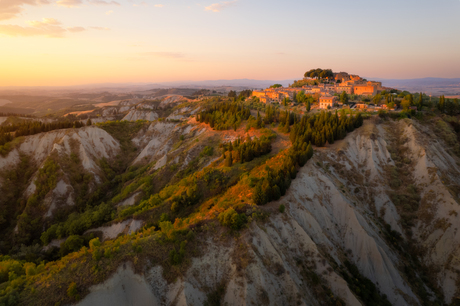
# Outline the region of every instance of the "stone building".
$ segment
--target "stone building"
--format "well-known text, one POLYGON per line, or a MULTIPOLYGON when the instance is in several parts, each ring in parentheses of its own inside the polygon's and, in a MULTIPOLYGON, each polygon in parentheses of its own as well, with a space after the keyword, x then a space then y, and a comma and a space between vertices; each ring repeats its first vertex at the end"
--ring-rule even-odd
POLYGON ((335 96, 321 96, 319 100, 319 107, 322 109, 332 108, 337 102, 337 97, 335 96))

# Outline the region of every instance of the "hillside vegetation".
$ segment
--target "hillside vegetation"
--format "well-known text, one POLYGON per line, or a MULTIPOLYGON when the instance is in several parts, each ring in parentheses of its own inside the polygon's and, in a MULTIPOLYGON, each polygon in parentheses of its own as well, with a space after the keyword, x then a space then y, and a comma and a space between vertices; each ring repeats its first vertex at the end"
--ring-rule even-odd
POLYGON ((460 240, 455 227, 458 222, 460 177, 458 117, 442 115, 421 115, 416 119, 392 118, 387 115, 364 117, 361 113, 323 112, 302 114, 278 107, 264 107, 235 99, 217 97, 196 102, 145 102, 125 111, 138 115, 156 113, 154 120, 110 121, 84 126, 67 126, 26 136, 0 159, 1 216, 0 305, 89 305, 100 302, 104 305, 125 305, 128 300, 157 305, 283 305, 455 305, 459 302, 460 240), (111 296, 101 302, 101 296, 111 296), (432 144, 435 139, 442 147, 432 144))

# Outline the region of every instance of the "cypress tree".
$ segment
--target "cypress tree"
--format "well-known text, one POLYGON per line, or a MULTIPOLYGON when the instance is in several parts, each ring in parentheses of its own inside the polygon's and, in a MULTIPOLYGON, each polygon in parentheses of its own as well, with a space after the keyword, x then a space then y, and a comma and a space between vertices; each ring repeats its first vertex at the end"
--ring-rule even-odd
POLYGON ((276 185, 274 185, 273 188, 273 200, 277 201, 278 200, 279 200, 281 196, 281 192, 279 187, 276 185))
POLYGON ((256 122, 257 128, 262 128, 262 120, 259 112, 258 110, 257 116, 257 120, 256 122))
POLYGON ((418 110, 421 110, 423 102, 423 95, 421 91, 419 97, 418 101, 418 105, 417 106, 418 110))
POLYGON ((252 197, 253 200, 256 205, 261 205, 265 204, 264 202, 265 198, 262 189, 260 181, 258 184, 257 184, 252 197))
POLYGON ((311 143, 312 142, 310 142, 307 147, 306 152, 307 150, 307 158, 310 159, 313 155, 313 149, 311 143))
POLYGON ((227 167, 231 167, 232 165, 232 153, 233 152, 229 151, 226 158, 225 162, 225 166, 227 167))

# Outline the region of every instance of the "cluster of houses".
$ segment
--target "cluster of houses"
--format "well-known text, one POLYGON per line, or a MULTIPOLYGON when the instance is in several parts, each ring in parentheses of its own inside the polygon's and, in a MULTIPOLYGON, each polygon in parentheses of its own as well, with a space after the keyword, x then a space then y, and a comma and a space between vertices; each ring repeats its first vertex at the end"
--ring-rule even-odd
MULTIPOLYGON (((344 92, 350 95, 352 94, 359 95, 374 96, 376 95, 385 89, 381 82, 367 81, 356 75, 350 75, 344 71, 339 73, 334 73, 334 79, 328 83, 320 83, 317 85, 305 85, 300 88, 283 87, 275 88, 270 88, 263 90, 257 90, 253 91, 252 95, 258 98, 261 103, 274 103, 283 101, 286 97, 293 101, 295 95, 300 91, 302 91, 306 94, 319 95, 319 107, 325 109, 330 108, 339 103, 336 95, 344 92)), ((306 81, 316 81, 313 79, 305 78, 306 81)))

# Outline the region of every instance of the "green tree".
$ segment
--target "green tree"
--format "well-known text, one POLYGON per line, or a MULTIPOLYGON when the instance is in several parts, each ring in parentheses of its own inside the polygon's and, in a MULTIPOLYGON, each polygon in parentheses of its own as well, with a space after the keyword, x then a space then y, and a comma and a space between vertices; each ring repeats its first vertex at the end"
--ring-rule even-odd
POLYGON ((312 142, 310 142, 307 147, 306 151, 307 155, 307 158, 310 159, 312 157, 314 152, 313 153, 313 149, 311 143, 312 142))
POLYGON ((91 126, 92 124, 92 122, 90 118, 89 117, 86 123, 87 126, 91 126))
POLYGON ((291 102, 291 101, 289 97, 285 97, 282 102, 283 106, 288 106, 291 102))
POLYGON ((275 85, 271 85, 270 88, 279 88, 283 86, 280 84, 273 84, 275 85))
POLYGON ((307 100, 306 105, 306 110, 308 113, 311 109, 310 100, 307 100))
POLYGON ((78 300, 78 293, 77 284, 74 282, 72 282, 69 286, 67 290, 67 295, 72 298, 76 298, 74 299, 78 300))
POLYGON ((233 160, 232 159, 232 151, 229 151, 226 158, 225 162, 225 166, 228 167, 232 167, 233 160))
POLYGON ((95 250, 99 247, 100 247, 101 243, 100 244, 99 238, 95 238, 91 240, 90 239, 89 244, 90 250, 94 251, 95 250))
POLYGON ((442 111, 444 111, 445 103, 445 99, 444 95, 442 95, 439 97, 439 101, 437 105, 439 110, 442 111))
POLYGON ((348 94, 344 91, 343 91, 340 96, 340 101, 345 104, 348 104, 349 98, 348 94))
POLYGON ((297 102, 302 104, 306 102, 307 98, 304 92, 305 91, 299 91, 296 96, 296 98, 297 102))
POLYGON ((257 120, 256 122, 257 128, 262 128, 263 126, 262 119, 258 110, 257 115, 257 120))
POLYGON ((237 96, 237 95, 236 91, 230 90, 228 94, 228 97, 232 98, 236 98, 237 96))
POLYGON ((447 99, 444 106, 444 109, 447 114, 451 116, 458 114, 459 110, 458 100, 456 98, 455 100, 447 99))
POLYGON ((373 100, 374 104, 378 105, 382 99, 382 98, 381 94, 376 94, 378 95, 374 96, 372 102, 373 100))
POLYGON ((257 184, 252 197, 253 200, 256 205, 261 205, 265 204, 265 197, 263 193, 262 188, 260 183, 257 184))
POLYGON ((316 78, 327 79, 332 78, 334 75, 331 69, 326 69, 324 70, 320 68, 316 68, 318 69, 312 69, 308 71, 304 74, 304 77, 316 78))
POLYGON ((84 239, 81 236, 77 235, 70 235, 62 245, 60 249, 60 252, 63 257, 69 253, 74 252, 79 250, 83 247, 84 243, 84 239))
POLYGON ((422 109, 423 101, 423 94, 424 93, 420 92, 418 101, 417 105, 417 109, 420 110, 422 109))
POLYGON ((401 103, 401 107, 402 107, 404 111, 407 111, 411 105, 411 104, 410 100, 406 99, 403 99, 401 103))
POLYGON ((412 94, 409 94, 405 96, 405 99, 409 101, 410 105, 410 106, 414 105, 414 99, 412 94))
POLYGON ((281 195, 281 193, 280 188, 276 185, 274 185, 273 188, 273 198, 275 201, 280 199, 281 195))
POLYGON ((290 132, 290 115, 287 111, 286 114, 285 123, 285 132, 288 133, 290 132))
POLYGON ((322 80, 323 79, 329 79, 333 77, 333 73, 332 70, 328 69, 324 70, 319 74, 319 76, 322 80))

